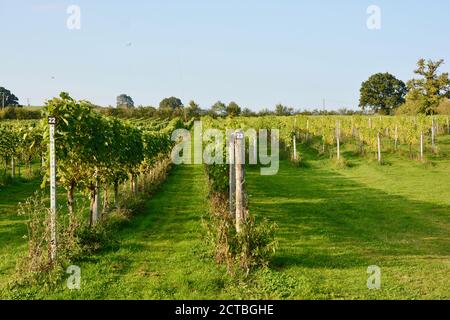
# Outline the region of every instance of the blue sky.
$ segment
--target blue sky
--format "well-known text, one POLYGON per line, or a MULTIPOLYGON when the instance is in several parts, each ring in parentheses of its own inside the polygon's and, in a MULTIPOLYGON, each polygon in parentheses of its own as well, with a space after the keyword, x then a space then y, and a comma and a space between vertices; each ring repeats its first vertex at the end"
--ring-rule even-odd
POLYGON ((360 84, 372 74, 378 72, 390 72, 405 81, 412 77, 415 64, 420 57, 436 59, 443 58, 447 62, 442 71, 450 71, 450 2, 446 0, 344 0, 340 1, 236 0, 219 1, 207 0, 125 1, 89 0, 53 1, 0 0, 0 84, 14 92, 25 105, 29 97, 31 105, 38 105, 62 91, 67 91, 76 99, 86 99, 101 105, 114 105, 116 96, 122 93, 131 94, 136 104, 157 105, 162 98, 174 95, 186 103, 192 98, 205 108, 220 100, 224 102, 235 101, 242 106, 257 110, 282 103, 299 109, 321 107, 324 98, 328 109, 336 109, 343 106, 357 108, 360 84), (81 8, 81 30, 70 30, 66 27, 67 7, 73 3, 81 8), (365 24, 369 16, 366 11, 370 4, 381 7, 381 30, 369 30, 365 24))

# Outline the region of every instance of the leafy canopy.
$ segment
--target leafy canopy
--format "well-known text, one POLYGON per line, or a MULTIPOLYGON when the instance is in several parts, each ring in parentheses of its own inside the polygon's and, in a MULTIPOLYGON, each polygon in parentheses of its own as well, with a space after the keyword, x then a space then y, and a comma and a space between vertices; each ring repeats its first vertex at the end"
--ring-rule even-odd
POLYGON ((18 100, 18 98, 7 89, 3 87, 0 87, 0 108, 6 107, 9 106, 17 106, 19 105, 18 100))
POLYGON ((163 99, 160 103, 159 106, 160 109, 167 109, 172 110, 179 109, 184 107, 182 102, 179 98, 173 97, 163 99))
POLYGON ((371 109, 373 112, 383 114, 392 114, 395 109, 405 102, 405 96, 407 92, 407 88, 404 82, 398 79, 390 73, 378 73, 371 76, 367 81, 363 82, 360 91, 360 100, 359 105, 363 110, 367 108, 371 109))
POLYGON ((440 103, 446 98, 450 98, 450 81, 448 73, 439 74, 438 69, 444 64, 444 60, 433 61, 431 60, 425 61, 425 59, 420 59, 417 64, 417 68, 414 72, 421 77, 418 79, 413 79, 408 82, 408 86, 410 93, 407 97, 407 103, 417 106, 417 113, 426 114, 435 114, 440 103))

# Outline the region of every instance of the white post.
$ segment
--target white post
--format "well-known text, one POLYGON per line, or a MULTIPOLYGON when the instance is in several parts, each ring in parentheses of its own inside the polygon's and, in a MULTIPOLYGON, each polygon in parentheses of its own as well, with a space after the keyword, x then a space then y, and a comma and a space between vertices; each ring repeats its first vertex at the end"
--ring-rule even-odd
POLYGON ((309 119, 307 119, 306 126, 306 141, 309 141, 309 119))
POLYGON ((447 133, 450 134, 450 126, 449 117, 446 118, 447 126, 447 133))
POLYGON ((230 133, 229 148, 229 205, 230 215, 234 217, 235 213, 235 202, 236 182, 235 159, 235 137, 234 133, 230 133))
POLYGON ((52 263, 56 260, 57 237, 56 234, 56 167, 55 144, 55 131, 56 117, 49 117, 48 120, 49 125, 50 141, 50 248, 50 252, 52 263))
POLYGON ((398 141, 398 126, 396 123, 395 130, 395 138, 394 147, 395 151, 397 151, 398 141))
POLYGON ((436 130, 435 119, 436 118, 432 117, 432 148, 434 151, 435 147, 435 140, 436 130))
POLYGON ((253 151, 254 153, 254 160, 257 165, 258 158, 257 151, 258 146, 257 145, 257 136, 256 133, 253 139, 254 141, 253 151))
POLYGON ((420 137, 420 157, 421 161, 423 161, 424 155, 424 134, 422 130, 420 137))
POLYGON ((15 178, 16 166, 15 158, 13 155, 11 158, 11 177, 14 178, 15 178))
MULTIPOLYGON (((93 225, 96 225, 98 222, 100 217, 99 214, 99 209, 101 200, 100 197, 100 187, 99 185, 98 170, 96 166, 94 175, 96 180, 95 183, 95 194, 94 198, 93 215, 92 219, 93 225)), ((135 185, 133 185, 133 189, 135 189, 135 185)))
POLYGON ((296 137, 294 134, 293 139, 294 156, 293 159, 296 160, 297 160, 297 154, 296 141, 296 137))
POLYGON ((381 140, 380 133, 379 131, 377 137, 378 157, 378 162, 381 163, 381 140))
POLYGON ((339 162, 340 158, 340 123, 339 119, 336 123, 336 135, 337 151, 337 159, 339 162))
POLYGON ((242 225, 246 222, 246 215, 244 205, 244 168, 245 160, 244 139, 244 135, 242 131, 238 130, 235 137, 235 166, 236 170, 235 174, 236 178, 236 193, 235 197, 236 201, 235 203, 236 209, 236 232, 240 233, 242 229, 242 225))

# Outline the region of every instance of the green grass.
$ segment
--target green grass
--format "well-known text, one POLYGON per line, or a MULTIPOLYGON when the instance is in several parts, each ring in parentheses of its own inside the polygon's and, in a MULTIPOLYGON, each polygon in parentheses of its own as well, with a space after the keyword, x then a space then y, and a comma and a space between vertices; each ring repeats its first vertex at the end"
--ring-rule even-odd
MULTIPOLYGON (((334 169, 330 159, 317 157, 307 146, 303 146, 304 155, 308 164, 309 169, 298 169, 283 161, 278 176, 262 177, 256 169, 250 170, 248 181, 251 206, 251 212, 277 222, 279 226, 278 238, 281 247, 273 260, 273 266, 276 270, 298 279, 302 284, 295 294, 296 298, 317 299, 450 299, 450 204, 449 173, 450 163, 449 159, 437 161, 431 166, 392 155, 384 154, 387 165, 380 166, 375 162, 353 156, 351 150, 344 153, 351 167, 343 169, 334 169), (382 274, 382 290, 368 290, 366 286, 367 277, 366 270, 371 265, 380 266, 382 274)), ((443 146, 448 147, 446 138, 443 146)))
POLYGON ((0 187, 0 270, 0 287, 5 285, 10 275, 14 270, 18 256, 23 254, 26 250, 26 241, 23 237, 26 233, 26 227, 22 218, 18 217, 17 212, 17 204, 33 194, 33 192, 39 188, 40 180, 36 179, 29 180, 18 178, 11 184, 5 187, 0 187))
MULTIPOLYGON (((145 209, 114 235, 115 243, 99 252, 76 263, 82 269, 82 289, 78 291, 67 290, 64 283, 51 290, 38 287, 22 289, 12 295, 17 298, 74 299, 209 299, 242 298, 263 299, 450 299, 450 160, 448 156, 450 139, 442 136, 439 140, 441 156, 429 158, 426 163, 408 160, 403 150, 398 154, 383 153, 384 165, 354 155, 352 146, 343 145, 343 154, 349 166, 340 170, 328 157, 321 157, 306 145, 299 146, 307 165, 298 168, 285 161, 281 161, 279 174, 274 176, 260 176, 257 167, 247 168, 247 181, 251 213, 260 218, 265 217, 278 224, 279 249, 273 258, 270 270, 258 271, 246 284, 231 278, 205 254, 201 218, 208 210, 207 188, 202 166, 178 166, 173 169, 164 185, 145 205, 145 209), (382 268, 381 290, 370 290, 365 286, 369 275, 365 272, 371 264, 382 268)), ((14 208, 16 202, 23 199, 38 185, 34 183, 8 186, 0 196, 0 252, 2 259, 0 263, 0 290, 10 276, 17 256, 25 252, 24 225, 15 215, 14 208)))
POLYGON ((38 298, 59 299, 63 298, 78 299, 120 299, 143 298, 149 299, 212 298, 219 294, 225 282, 229 281, 223 270, 212 261, 202 256, 204 252, 202 237, 201 217, 208 207, 206 184, 202 167, 178 167, 174 169, 160 191, 146 205, 143 213, 135 217, 128 225, 114 236, 118 242, 100 252, 77 263, 82 269, 82 291, 68 291, 62 283, 56 290, 47 291, 41 288, 29 288, 14 294, 19 298, 38 298))

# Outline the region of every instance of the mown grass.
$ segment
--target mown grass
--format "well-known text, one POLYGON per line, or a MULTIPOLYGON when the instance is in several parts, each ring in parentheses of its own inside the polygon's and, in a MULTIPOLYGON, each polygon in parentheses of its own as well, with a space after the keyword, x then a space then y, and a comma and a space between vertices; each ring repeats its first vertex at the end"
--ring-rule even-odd
MULTIPOLYGON (((343 154, 348 165, 341 169, 327 156, 320 156, 306 144, 299 147, 307 164, 298 168, 283 159, 277 176, 261 176, 255 167, 247 169, 247 183, 250 202, 250 212, 259 218, 266 217, 278 224, 279 249, 273 258, 269 270, 261 270, 245 282, 230 277, 206 255, 201 218, 208 210, 207 188, 202 166, 178 166, 173 169, 164 185, 146 204, 144 210, 114 235, 114 242, 99 252, 76 263, 82 270, 82 290, 69 291, 63 283, 49 290, 39 287, 25 288, 8 295, 8 298, 85 299, 267 299, 450 299, 450 187, 449 178, 450 160, 448 156, 450 139, 443 137, 439 138, 440 156, 429 156, 426 163, 409 160, 403 149, 397 154, 383 153, 384 165, 379 165, 375 161, 355 155, 353 145, 343 145, 343 154), (382 269, 381 290, 369 290, 366 285, 369 265, 377 265, 382 269)), ((14 205, 29 193, 25 187, 9 186, 1 196, 1 229, 0 233, 1 253, 7 263, 1 261, 0 288, 6 283, 17 256, 25 250, 25 240, 21 239, 25 229, 22 222, 15 216, 14 205), (9 240, 11 245, 3 246, 9 240)), ((27 185, 30 192, 36 185, 27 185)))
POLYGON ((39 188, 40 182, 39 178, 29 179, 17 178, 7 186, 0 188, 0 275, 0 287, 5 285, 9 277, 15 268, 17 257, 23 254, 26 250, 26 241, 23 237, 26 233, 26 227, 24 221, 17 214, 17 204, 33 194, 33 192, 39 188))
MULTIPOLYGON (((316 299, 450 299, 450 191, 448 187, 450 163, 448 159, 430 157, 429 162, 425 164, 397 155, 383 154, 386 165, 379 165, 375 162, 356 156, 351 146, 344 149, 344 155, 349 166, 342 169, 335 168, 333 161, 325 157, 320 157, 305 144, 302 150, 308 164, 309 169, 299 169, 283 161, 278 175, 269 177, 259 176, 257 169, 250 170, 248 181, 252 212, 277 222, 279 226, 278 238, 281 246, 271 265, 278 271, 296 278, 300 284, 293 295, 297 298, 316 299), (368 290, 366 283, 368 276, 365 271, 370 264, 380 266, 382 274, 382 290, 368 290)), ((440 140, 442 149, 447 150, 449 139, 440 140)))

